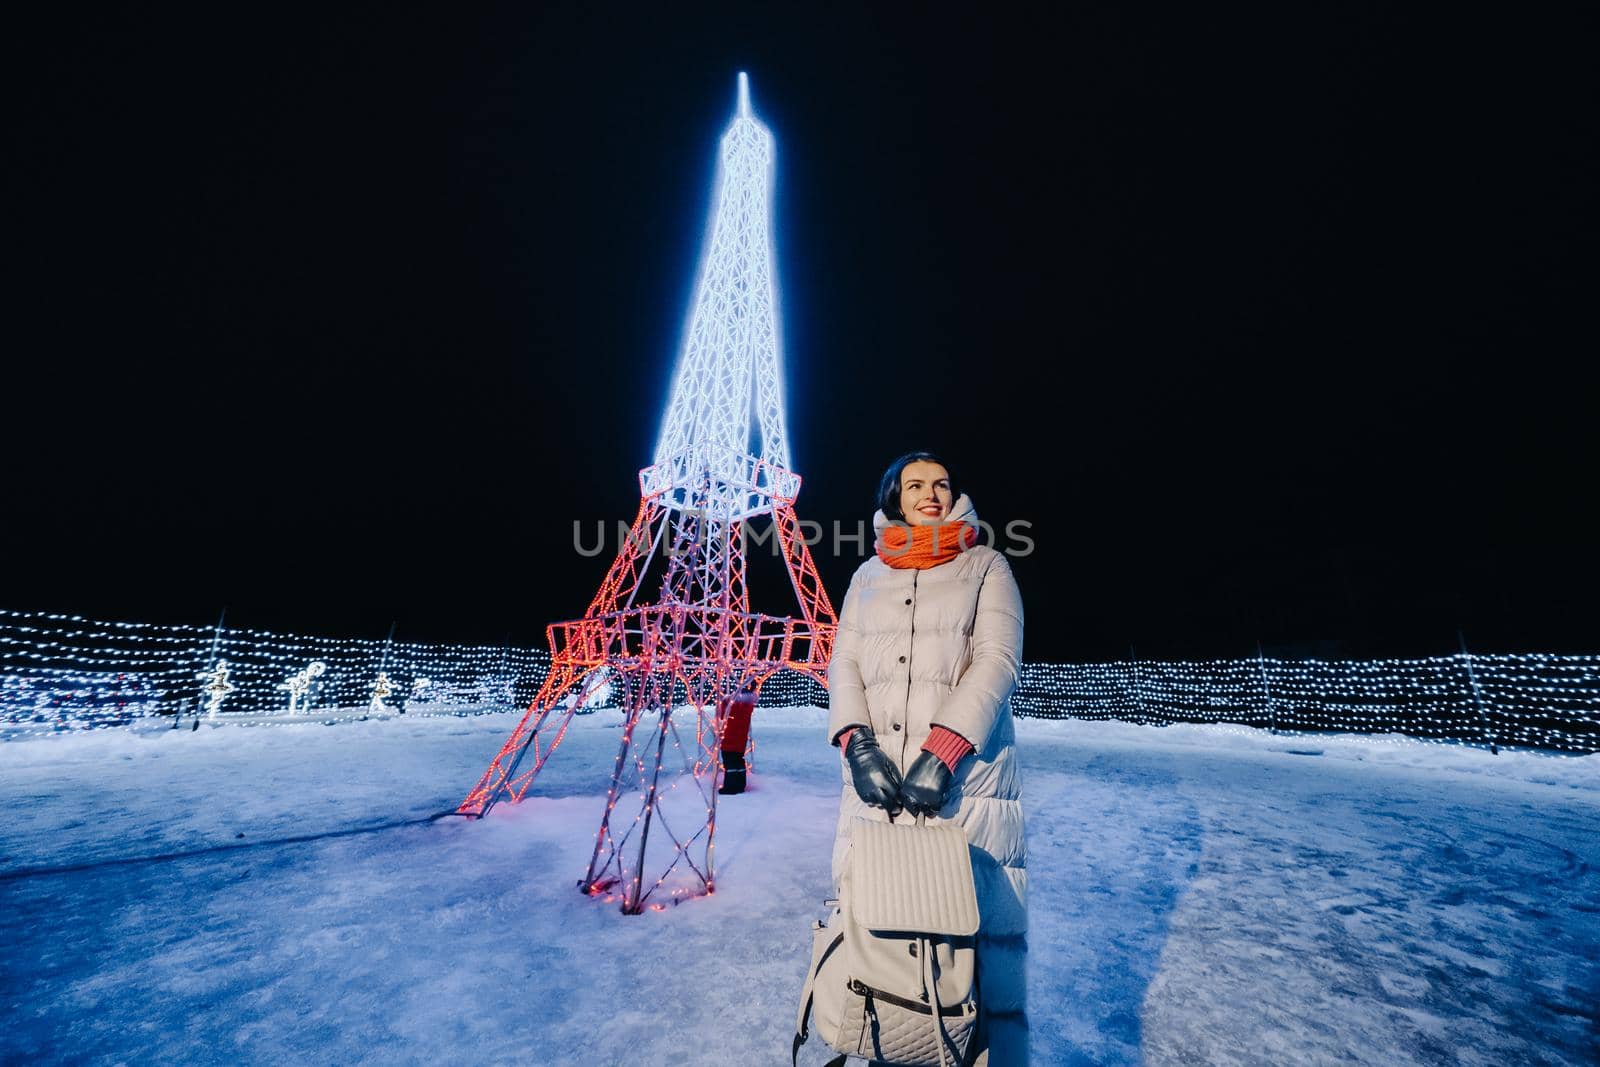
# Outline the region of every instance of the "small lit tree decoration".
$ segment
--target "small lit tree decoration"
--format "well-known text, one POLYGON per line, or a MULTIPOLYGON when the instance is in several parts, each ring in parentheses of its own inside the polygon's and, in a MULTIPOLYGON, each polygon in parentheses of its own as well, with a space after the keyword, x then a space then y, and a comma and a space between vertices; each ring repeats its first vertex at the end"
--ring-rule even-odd
POLYGON ((322 676, 326 670, 326 664, 321 661, 314 661, 281 684, 279 688, 287 689, 290 695, 289 712, 295 714, 310 710, 307 700, 307 694, 311 690, 314 680, 322 676))
POLYGON ((209 718, 214 719, 223 702, 237 688, 229 681, 229 669, 227 661, 219 660, 212 672, 199 674, 198 678, 206 683, 202 690, 206 695, 205 709, 209 718))
POLYGON ((548 627, 552 668, 527 712, 457 811, 483 818, 500 799, 521 800, 564 736, 572 717, 610 683, 622 696, 623 730, 605 808, 581 890, 607 900, 620 899, 625 914, 664 907, 662 902, 712 892, 719 747, 718 699, 789 669, 825 682, 836 624, 835 612, 815 567, 794 505, 802 479, 791 469, 785 427, 770 225, 773 140, 752 114, 747 77, 739 74, 736 112, 723 137, 713 223, 653 464, 639 471, 641 501, 629 533, 583 618, 548 627), (753 538, 781 557, 800 613, 796 618, 753 613, 746 586, 745 541, 752 520, 769 516, 770 530, 753 538))
POLYGON ((385 672, 379 671, 373 689, 373 694, 368 710, 375 712, 384 712, 388 710, 383 702, 384 698, 390 696, 393 691, 389 678, 385 672))

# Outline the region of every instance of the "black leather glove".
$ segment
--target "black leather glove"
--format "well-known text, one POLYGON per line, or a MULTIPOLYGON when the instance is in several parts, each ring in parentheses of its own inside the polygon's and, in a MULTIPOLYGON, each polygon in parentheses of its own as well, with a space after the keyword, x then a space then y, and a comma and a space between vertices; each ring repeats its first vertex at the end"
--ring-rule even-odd
POLYGON ((954 775, 940 758, 931 752, 923 751, 911 765, 900 788, 900 801, 909 815, 936 816, 943 808, 950 791, 954 775))
POLYGON ((855 790, 866 804, 895 812, 900 806, 898 799, 901 783, 901 776, 894 762, 881 750, 871 729, 864 726, 854 727, 844 752, 844 758, 850 770, 855 790))

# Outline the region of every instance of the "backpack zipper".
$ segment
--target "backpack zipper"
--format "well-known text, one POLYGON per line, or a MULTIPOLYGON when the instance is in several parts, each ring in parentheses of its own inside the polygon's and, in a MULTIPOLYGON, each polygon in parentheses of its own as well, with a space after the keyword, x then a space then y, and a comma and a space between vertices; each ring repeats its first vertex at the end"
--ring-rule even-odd
MULTIPOLYGON (((923 1014, 931 1014, 931 1008, 928 1004, 869 987, 858 979, 851 979, 848 984, 850 991, 867 998, 869 1002, 874 999, 881 1000, 887 1003, 923 1014)), ((940 1012, 941 1016, 957 1017, 967 1014, 966 1008, 962 1005, 944 1006, 940 1012)))

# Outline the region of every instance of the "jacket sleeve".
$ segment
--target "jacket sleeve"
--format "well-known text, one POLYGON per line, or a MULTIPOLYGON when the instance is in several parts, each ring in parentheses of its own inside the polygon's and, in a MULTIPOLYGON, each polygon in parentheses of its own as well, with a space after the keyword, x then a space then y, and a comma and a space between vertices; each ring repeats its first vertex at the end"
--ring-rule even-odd
POLYGON ((1019 681, 1023 639, 1023 603, 1009 565, 1004 556, 997 555, 982 580, 971 640, 972 659, 957 685, 933 719, 932 725, 942 726, 966 739, 980 752, 984 750, 1002 707, 1019 681))
POLYGON ((828 674, 830 712, 828 734, 830 744, 838 745, 838 735, 846 729, 858 726, 870 726, 871 722, 859 660, 861 635, 856 623, 859 595, 856 581, 853 577, 839 614, 828 674))

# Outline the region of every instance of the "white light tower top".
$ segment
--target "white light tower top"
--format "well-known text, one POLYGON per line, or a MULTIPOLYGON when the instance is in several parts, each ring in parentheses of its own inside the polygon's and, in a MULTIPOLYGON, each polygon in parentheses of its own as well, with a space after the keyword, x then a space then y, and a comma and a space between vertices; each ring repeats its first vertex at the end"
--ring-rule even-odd
POLYGON ((698 489, 707 511, 729 520, 770 510, 770 493, 793 497, 799 479, 790 472, 784 418, 770 220, 773 144, 770 132, 752 115, 747 74, 738 74, 737 112, 723 136, 712 228, 703 258, 667 413, 658 442, 653 466, 645 471, 643 485, 646 493, 668 488, 665 503, 688 508, 698 489), (750 440, 753 424, 759 431, 759 448, 750 440))

